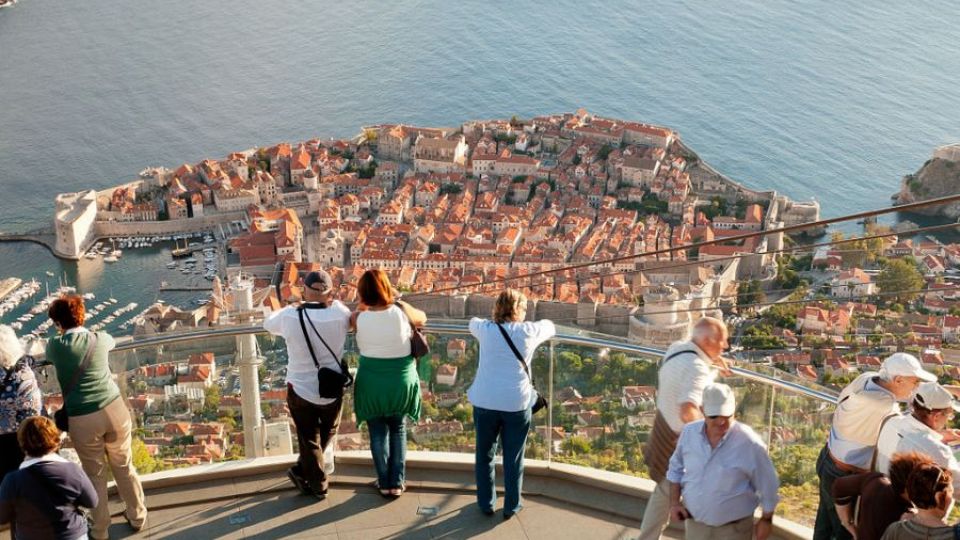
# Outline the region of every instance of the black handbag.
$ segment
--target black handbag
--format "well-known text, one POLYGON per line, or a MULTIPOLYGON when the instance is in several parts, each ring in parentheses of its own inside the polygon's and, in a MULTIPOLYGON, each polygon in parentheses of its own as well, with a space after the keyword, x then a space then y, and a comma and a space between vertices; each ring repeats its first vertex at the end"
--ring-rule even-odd
POLYGON ((532 413, 536 414, 539 411, 547 407, 549 404, 548 400, 536 389, 532 375, 526 362, 505 330, 500 323, 495 323, 512 351, 523 367, 525 372, 530 380, 533 388, 537 395, 537 397, 532 408, 532 413))
POLYGON ((90 332, 90 336, 88 348, 79 366, 74 372, 68 387, 62 388, 63 406, 54 413, 54 423, 61 432, 67 432, 69 429, 69 418, 66 407, 67 400, 70 393, 75 387, 84 371, 86 370, 96 348, 97 342, 97 337, 96 333, 90 332))
POLYGON ((353 384, 354 379, 347 366, 334 352, 317 330, 312 321, 304 312, 304 306, 300 306, 297 310, 301 327, 311 358, 318 369, 318 393, 321 398, 330 399, 341 399, 346 388, 353 384), (315 334, 320 340, 340 367, 340 371, 320 366, 307 331, 304 319, 309 323, 315 334))
POLYGON ((411 356, 418 360, 423 357, 427 356, 430 352, 430 347, 421 329, 415 326, 406 314, 402 305, 398 302, 396 305, 400 308, 410 325, 412 331, 411 340, 411 356))

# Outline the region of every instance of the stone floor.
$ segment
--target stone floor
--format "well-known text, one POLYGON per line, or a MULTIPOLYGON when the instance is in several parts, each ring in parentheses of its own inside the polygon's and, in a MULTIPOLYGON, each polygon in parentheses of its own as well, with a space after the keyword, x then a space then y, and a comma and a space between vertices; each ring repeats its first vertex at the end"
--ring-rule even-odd
POLYGON ((301 495, 283 478, 270 474, 238 481, 223 481, 198 485, 186 492, 181 488, 158 489, 148 493, 148 507, 152 508, 147 529, 133 535, 121 517, 115 517, 110 530, 111 538, 204 539, 258 538, 381 539, 419 538, 428 539, 488 538, 549 539, 567 538, 612 539, 636 538, 639 522, 536 495, 525 497, 523 510, 512 519, 504 521, 500 513, 488 517, 479 512, 472 492, 413 488, 397 500, 385 500, 372 487, 362 486, 333 487, 325 501, 316 501, 301 495))

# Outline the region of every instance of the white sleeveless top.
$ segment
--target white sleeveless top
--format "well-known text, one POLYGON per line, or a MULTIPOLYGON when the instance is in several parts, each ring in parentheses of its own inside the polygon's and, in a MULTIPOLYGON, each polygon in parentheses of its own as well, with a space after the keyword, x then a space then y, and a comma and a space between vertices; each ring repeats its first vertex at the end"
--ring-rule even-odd
POLYGON ((358 314, 356 325, 356 340, 360 355, 372 358, 397 358, 409 356, 411 352, 411 340, 412 332, 409 321, 401 309, 395 305, 391 305, 388 309, 381 311, 363 311, 358 314))

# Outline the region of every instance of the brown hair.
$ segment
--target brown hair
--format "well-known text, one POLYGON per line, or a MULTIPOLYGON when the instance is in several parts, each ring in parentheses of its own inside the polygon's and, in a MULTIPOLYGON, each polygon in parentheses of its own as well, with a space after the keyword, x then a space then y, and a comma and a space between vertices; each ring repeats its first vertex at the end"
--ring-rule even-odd
POLYGON ((358 294, 362 303, 368 306, 384 306, 394 303, 394 298, 393 289, 390 283, 388 275, 381 269, 369 269, 360 278, 357 285, 358 294))
POLYGON ((921 509, 928 509, 937 508, 940 504, 937 499, 937 495, 947 489, 952 484, 952 476, 951 472, 931 463, 919 465, 910 475, 907 482, 907 493, 910 500, 915 506, 921 509))
POLYGON ((516 320, 521 311, 526 308, 527 299, 523 293, 516 289, 508 288, 500 293, 497 298, 493 311, 493 320, 497 323, 511 322, 516 320))
POLYGON ((912 472, 919 467, 923 465, 933 465, 934 463, 930 457, 924 454, 917 452, 904 452, 893 455, 889 465, 888 476, 893 490, 899 497, 907 488, 908 480, 912 472))
POLYGON ((75 295, 65 295, 51 303, 48 312, 48 316, 64 330, 68 330, 72 328, 82 326, 85 320, 85 309, 82 297, 75 295))
POLYGON ((17 433, 17 439, 21 448, 26 455, 32 457, 39 457, 55 451, 60 445, 60 432, 52 420, 38 415, 28 418, 23 421, 17 433))

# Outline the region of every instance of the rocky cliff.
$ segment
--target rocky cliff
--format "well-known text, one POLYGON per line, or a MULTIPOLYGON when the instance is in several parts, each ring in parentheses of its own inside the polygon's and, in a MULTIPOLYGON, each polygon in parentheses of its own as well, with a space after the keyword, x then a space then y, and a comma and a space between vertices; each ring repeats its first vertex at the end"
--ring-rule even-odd
MULTIPOLYGON (((902 178, 900 191, 892 197, 895 205, 905 204, 916 201, 952 195, 960 193, 960 159, 955 159, 955 153, 943 151, 946 147, 942 147, 934 153, 934 157, 929 160, 914 174, 907 175, 902 178)), ((960 201, 949 204, 924 208, 915 212, 925 215, 940 215, 955 219, 960 217, 960 201)))

